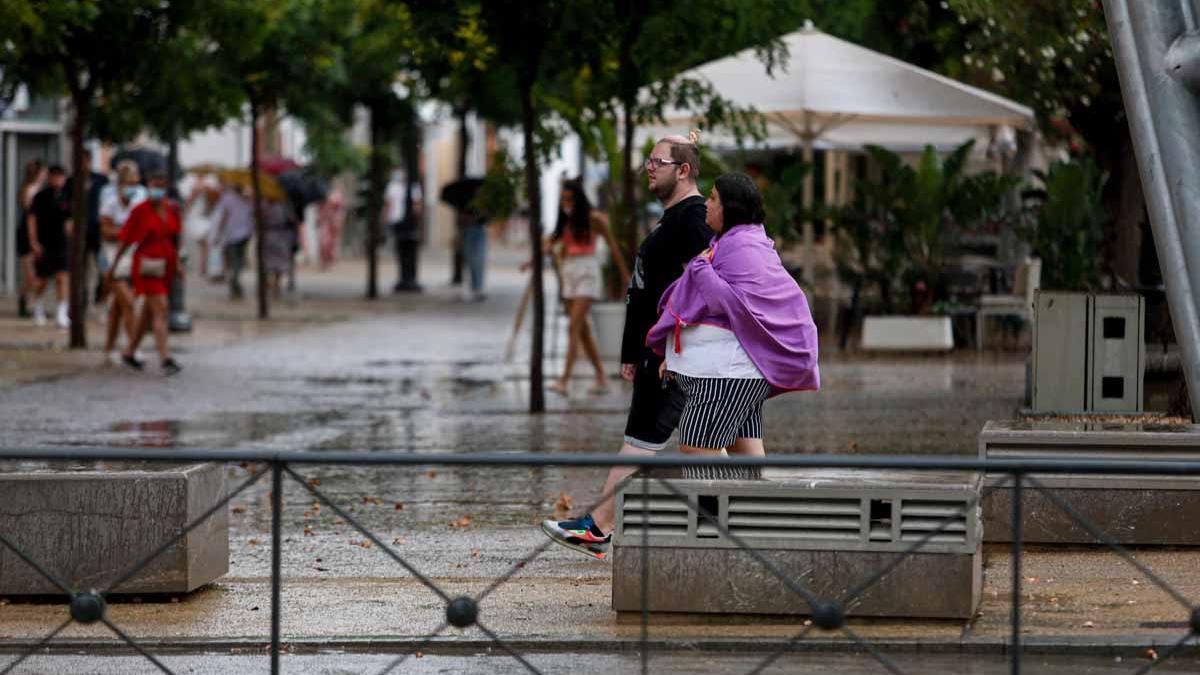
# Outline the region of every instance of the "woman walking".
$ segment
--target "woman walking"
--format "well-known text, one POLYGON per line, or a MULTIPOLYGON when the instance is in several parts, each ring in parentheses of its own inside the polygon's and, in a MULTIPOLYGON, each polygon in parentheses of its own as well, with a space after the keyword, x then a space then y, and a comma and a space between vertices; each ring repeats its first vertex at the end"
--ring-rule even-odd
POLYGON ((108 197, 101 207, 100 216, 103 258, 109 262, 109 274, 113 281, 106 286, 111 293, 104 350, 106 362, 116 362, 115 347, 119 331, 124 327, 128 341, 132 341, 136 331, 131 256, 117 260, 117 254, 120 247, 120 233, 134 208, 143 202, 147 195, 145 188, 140 185, 140 174, 136 163, 131 160, 124 160, 117 165, 118 183, 116 192, 108 197))
POLYGON ((679 445, 684 453, 763 455, 762 430, 762 406, 767 398, 784 392, 819 389, 817 334, 804 293, 786 270, 762 226, 764 215, 762 195, 751 177, 733 172, 717 178, 706 204, 708 225, 716 234, 709 249, 690 261, 682 277, 666 290, 660 302, 660 318, 647 335, 647 346, 666 357, 660 372, 675 378, 687 396, 679 427, 679 445))
POLYGON ((18 297, 18 313, 21 318, 27 318, 33 315, 27 304, 27 297, 31 291, 36 278, 35 261, 26 223, 26 215, 32 204, 35 195, 43 188, 47 178, 47 169, 40 160, 34 159, 26 164, 24 178, 18 193, 19 207, 19 216, 16 229, 16 246, 21 276, 18 297))
POLYGON ((546 249, 552 251, 558 247, 561 263, 562 297, 565 303, 569 321, 567 357, 560 378, 547 388, 567 396, 572 370, 581 348, 595 368, 595 382, 588 392, 593 394, 606 392, 608 383, 589 318, 593 302, 604 298, 600 262, 596 259, 597 239, 604 238, 621 277, 622 288, 629 284, 629 273, 609 228, 607 215, 593 208, 579 181, 565 181, 562 185, 559 214, 556 229, 546 243, 546 249))
MULTIPOLYGON (((124 364, 139 370, 145 365, 134 356, 138 345, 147 331, 152 328, 163 374, 172 375, 182 370, 168 352, 168 311, 167 298, 171 279, 181 272, 172 240, 181 233, 178 206, 166 197, 167 176, 164 170, 151 174, 148 186, 148 198, 132 210, 119 236, 121 244, 113 263, 114 269, 129 248, 134 248, 132 271, 133 286, 136 295, 145 297, 135 332, 122 357, 124 364)), ((111 269, 106 279, 111 285, 114 275, 111 269)))

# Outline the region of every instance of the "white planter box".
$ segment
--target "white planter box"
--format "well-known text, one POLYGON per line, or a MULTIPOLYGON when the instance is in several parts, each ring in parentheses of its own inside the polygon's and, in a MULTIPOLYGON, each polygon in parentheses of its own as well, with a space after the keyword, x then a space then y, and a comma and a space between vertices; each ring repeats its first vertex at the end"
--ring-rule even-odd
POLYGON ((864 318, 862 338, 862 349, 869 350, 912 351, 948 351, 954 348, 951 320, 949 316, 872 316, 864 318))
POLYGON ((591 310, 592 322, 598 350, 602 360, 612 362, 618 361, 620 356, 624 325, 626 306, 624 302, 600 302, 593 304, 591 310))

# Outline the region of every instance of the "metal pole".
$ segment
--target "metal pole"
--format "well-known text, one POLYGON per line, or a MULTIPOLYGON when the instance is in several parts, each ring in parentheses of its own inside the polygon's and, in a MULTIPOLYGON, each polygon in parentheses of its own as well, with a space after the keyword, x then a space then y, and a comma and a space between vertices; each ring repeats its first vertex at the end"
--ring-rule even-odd
POLYGON ((1193 289, 1200 285, 1200 150, 1194 144, 1200 135, 1200 103, 1182 85, 1166 76, 1163 59, 1171 41, 1184 31, 1181 7, 1175 3, 1119 0, 1104 0, 1106 15, 1124 100, 1165 285, 1170 313, 1178 340, 1194 419, 1200 419, 1200 323, 1193 289))
POLYGON ((1011 675, 1021 675, 1021 603, 1022 573, 1021 569, 1023 528, 1022 517, 1022 504, 1023 494, 1022 485, 1023 473, 1014 473, 1012 497, 1012 533, 1013 537, 1011 554, 1012 558, 1011 640, 1011 675))
POLYGON ((282 537, 281 533, 282 515, 282 474, 283 464, 277 461, 272 463, 272 538, 271 603, 271 675, 280 675, 280 622, 281 600, 281 559, 282 537))

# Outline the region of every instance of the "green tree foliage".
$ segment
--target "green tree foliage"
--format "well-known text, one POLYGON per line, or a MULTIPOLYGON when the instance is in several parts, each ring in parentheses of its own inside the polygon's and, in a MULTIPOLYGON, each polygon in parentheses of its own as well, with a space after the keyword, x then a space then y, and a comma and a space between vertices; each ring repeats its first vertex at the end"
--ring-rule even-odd
POLYGON ((887 303, 896 280, 901 280, 910 297, 912 313, 927 313, 935 301, 943 299, 944 266, 947 253, 962 234, 982 225, 1008 221, 1013 215, 1005 207, 1005 196, 1019 184, 1018 178, 987 172, 969 175, 964 170, 974 142, 970 140, 942 159, 932 146, 927 146, 916 166, 908 166, 897 153, 875 146, 868 147, 868 152, 879 168, 879 180, 868 179, 857 181, 855 200, 848 206, 835 211, 835 258, 842 278, 856 285, 873 282, 884 284, 883 295, 887 303))
POLYGON ((1089 290, 1097 287, 1099 279, 1098 261, 1106 215, 1100 198, 1107 178, 1089 157, 1081 157, 1069 162, 1054 162, 1046 172, 1036 172, 1040 186, 1028 189, 1022 195, 1025 206, 1024 220, 1018 231, 1031 246, 1033 253, 1042 259, 1042 283, 1045 287, 1066 290, 1089 290))

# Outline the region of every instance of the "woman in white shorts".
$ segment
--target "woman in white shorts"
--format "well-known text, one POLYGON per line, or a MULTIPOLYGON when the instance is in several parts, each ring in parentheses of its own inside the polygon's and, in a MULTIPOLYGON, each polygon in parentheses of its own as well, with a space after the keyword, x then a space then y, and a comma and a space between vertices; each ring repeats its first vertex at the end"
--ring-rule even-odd
MULTIPOLYGON (((119 234, 131 211, 147 198, 147 190, 140 183, 140 176, 137 164, 129 159, 119 163, 117 167, 118 181, 117 189, 105 199, 100 208, 100 216, 103 257, 111 265, 120 246, 119 234)), ((104 350, 106 362, 119 363, 119 359, 115 351, 118 332, 124 327, 128 340, 132 340, 136 330, 134 311, 134 296, 131 283, 132 267, 132 256, 127 256, 118 261, 112 275, 114 282, 108 290, 111 294, 104 350)))
POLYGON ((597 237, 604 237, 620 274, 623 286, 628 285, 629 273, 609 228, 607 215, 593 208, 579 181, 565 181, 562 186, 559 215, 555 231, 546 242, 547 251, 560 247, 562 293, 569 319, 569 336, 565 363, 560 378, 548 387, 553 391, 566 396, 573 367, 581 347, 595 368, 596 378, 590 393, 601 393, 607 389, 608 384, 589 319, 591 303, 604 297, 603 281, 599 261, 596 256, 597 237))

